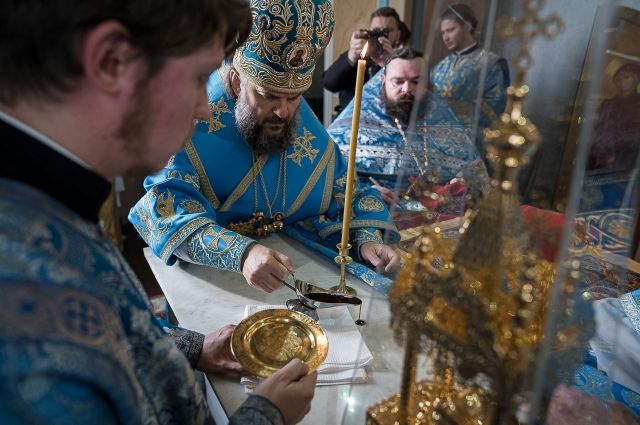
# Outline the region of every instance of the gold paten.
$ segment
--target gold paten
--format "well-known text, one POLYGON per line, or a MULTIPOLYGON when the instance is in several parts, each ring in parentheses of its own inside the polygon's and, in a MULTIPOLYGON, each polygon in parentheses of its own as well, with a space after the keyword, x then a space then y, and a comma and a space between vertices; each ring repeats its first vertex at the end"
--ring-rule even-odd
POLYGON ((258 312, 246 318, 238 324, 233 333, 231 343, 232 352, 240 364, 250 373, 262 377, 267 377, 281 368, 294 358, 299 358, 307 364, 310 372, 316 370, 325 359, 328 352, 328 340, 325 332, 313 319, 301 313, 285 309, 270 309, 258 312))

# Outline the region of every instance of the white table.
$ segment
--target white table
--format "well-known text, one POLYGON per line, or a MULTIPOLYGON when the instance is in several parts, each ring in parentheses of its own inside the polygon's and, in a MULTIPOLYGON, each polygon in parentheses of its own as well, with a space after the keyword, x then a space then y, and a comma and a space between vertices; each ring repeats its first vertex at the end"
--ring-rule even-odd
MULTIPOLYGON (((145 248, 144 254, 169 303, 182 327, 205 333, 212 331, 230 323, 235 324, 242 320, 245 306, 249 304, 284 304, 287 299, 295 298, 295 293, 286 287, 269 295, 249 286, 241 274, 221 271, 206 267, 180 262, 168 267, 152 254, 149 248, 145 248)), ((389 309, 387 299, 372 288, 349 274, 347 284, 357 289, 359 297, 363 300, 362 317, 368 324, 360 329, 366 343, 375 358, 368 368, 370 382, 362 384, 347 384, 317 387, 311 410, 302 423, 307 424, 364 424, 367 408, 398 391, 402 366, 402 349, 395 343, 389 324, 389 309)), ((273 235, 259 242, 289 256, 296 268, 296 278, 311 281, 323 287, 335 286, 340 278, 337 265, 313 252, 301 244, 285 236, 273 235)), ((235 411, 247 396, 238 379, 217 375, 208 375, 213 388, 208 388, 208 398, 216 420, 222 423, 225 414, 235 411)), ((358 307, 350 306, 350 312, 355 319, 358 314, 358 307)))

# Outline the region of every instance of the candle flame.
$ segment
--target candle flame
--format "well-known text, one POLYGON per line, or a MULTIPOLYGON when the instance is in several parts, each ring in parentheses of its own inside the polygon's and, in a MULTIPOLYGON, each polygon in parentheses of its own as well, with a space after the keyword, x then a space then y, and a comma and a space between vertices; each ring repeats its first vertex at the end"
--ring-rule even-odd
POLYGON ((368 41, 367 41, 364 46, 362 50, 360 55, 361 59, 365 59, 366 58, 366 54, 368 49, 368 41))

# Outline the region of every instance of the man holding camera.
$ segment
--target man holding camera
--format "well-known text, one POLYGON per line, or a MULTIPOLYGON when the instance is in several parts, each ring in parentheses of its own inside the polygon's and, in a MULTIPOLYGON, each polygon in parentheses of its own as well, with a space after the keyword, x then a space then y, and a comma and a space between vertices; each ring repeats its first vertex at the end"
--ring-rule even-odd
POLYGON ((400 32, 401 20, 396 10, 390 7, 382 7, 373 12, 371 16, 369 29, 363 29, 353 32, 350 42, 349 50, 342 53, 338 58, 323 74, 323 83, 325 88, 332 92, 339 92, 339 104, 337 111, 341 111, 354 96, 356 77, 357 72, 356 65, 365 43, 369 42, 367 57, 367 72, 365 76, 365 82, 378 72, 384 65, 387 58, 394 49, 398 47, 398 43, 400 39, 400 32))

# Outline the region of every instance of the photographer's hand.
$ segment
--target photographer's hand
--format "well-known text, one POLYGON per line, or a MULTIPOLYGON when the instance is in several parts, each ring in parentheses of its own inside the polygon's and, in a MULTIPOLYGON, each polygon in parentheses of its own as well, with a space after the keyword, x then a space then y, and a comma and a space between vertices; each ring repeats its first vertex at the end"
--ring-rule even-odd
POLYGON ((350 45, 348 53, 348 59, 351 64, 355 65, 360 56, 366 40, 358 37, 360 31, 354 31, 350 40, 350 45))
POLYGON ((378 65, 381 67, 384 67, 387 58, 394 49, 392 44, 387 37, 378 37, 377 40, 383 49, 383 53, 378 57, 371 59, 378 65))

